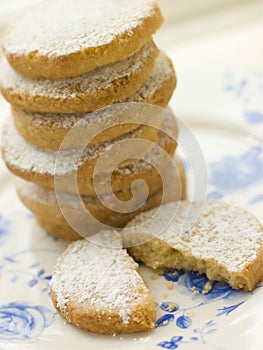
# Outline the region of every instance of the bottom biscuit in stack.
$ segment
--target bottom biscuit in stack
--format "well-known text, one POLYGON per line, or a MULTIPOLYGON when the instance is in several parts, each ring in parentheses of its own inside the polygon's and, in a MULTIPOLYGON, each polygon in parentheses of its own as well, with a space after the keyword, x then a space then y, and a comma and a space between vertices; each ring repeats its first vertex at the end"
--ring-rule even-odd
MULTIPOLYGON (((29 208, 34 214, 39 224, 50 233, 60 238, 71 240, 79 239, 80 235, 76 231, 67 221, 64 216, 65 214, 70 216, 76 226, 80 228, 81 232, 85 231, 88 236, 102 229, 101 223, 109 226, 113 228, 120 228, 126 225, 128 221, 141 212, 146 211, 158 206, 162 203, 182 199, 185 197, 186 187, 186 181, 183 163, 179 157, 175 157, 176 169, 166 169, 166 178, 159 178, 157 187, 149 188, 149 196, 143 205, 132 210, 126 213, 120 213, 110 209, 103 205, 98 197, 94 196, 79 196, 88 210, 83 211, 79 202, 79 198, 76 194, 66 193, 59 193, 59 199, 63 212, 61 211, 56 194, 55 190, 48 190, 42 187, 24 180, 17 178, 16 183, 16 187, 18 195, 25 206, 29 208), (162 181, 167 187, 164 195, 163 193, 162 181), (87 216, 87 211, 92 215, 96 220, 92 219, 87 216)), ((132 195, 130 189, 125 189, 114 194, 119 200, 124 202, 131 199, 132 195)), ((135 206, 141 203, 142 198, 136 198, 135 206)), ((107 199, 107 195, 104 195, 104 199, 107 199)))

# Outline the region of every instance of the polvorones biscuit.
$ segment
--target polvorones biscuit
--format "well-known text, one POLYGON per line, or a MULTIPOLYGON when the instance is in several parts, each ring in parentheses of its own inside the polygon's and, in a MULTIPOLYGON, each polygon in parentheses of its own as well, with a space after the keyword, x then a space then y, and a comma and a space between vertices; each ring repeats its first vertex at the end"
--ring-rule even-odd
POLYGON ((82 240, 72 243, 57 261, 51 282, 51 295, 54 305, 62 317, 76 326, 96 333, 103 334, 130 333, 154 329, 156 314, 156 305, 148 289, 137 271, 139 267, 122 247, 121 234, 115 231, 104 231, 91 237, 93 241, 82 240))
POLYGON ((136 259, 144 262, 153 268, 172 268, 192 270, 207 274, 209 279, 228 282, 235 289, 253 290, 262 277, 263 229, 259 221, 250 213, 240 208, 234 207, 221 201, 212 200, 204 203, 198 202, 191 203, 186 201, 169 203, 156 210, 152 210, 140 214, 126 226, 126 230, 121 232, 111 231, 102 231, 86 240, 80 240, 70 245, 64 253, 58 259, 51 282, 51 292, 52 300, 59 313, 69 322, 83 329, 102 334, 128 333, 152 329, 156 317, 153 299, 150 292, 143 283, 138 274, 134 275, 136 267, 124 247, 129 247, 128 252, 136 259), (191 227, 183 227, 196 209, 199 214, 197 221, 191 222, 191 227), (140 329, 136 324, 140 320, 140 329))
MULTIPOLYGON (((180 158, 176 157, 175 160, 177 172, 173 171, 169 167, 165 169, 166 175, 165 181, 168 188, 165 194, 163 188, 164 184, 160 183, 156 186, 149 189, 149 195, 144 199, 143 192, 137 191, 135 195, 135 200, 132 205, 127 208, 127 213, 119 213, 117 208, 114 212, 114 204, 112 209, 104 205, 102 199, 108 203, 112 203, 111 196, 106 194, 99 198, 96 196, 81 196, 80 199, 77 195, 69 193, 59 193, 52 190, 48 190, 35 184, 17 178, 15 183, 18 195, 24 205, 33 212, 39 224, 50 233, 60 238, 71 240, 80 239, 79 233, 85 232, 85 237, 95 233, 102 229, 102 223, 110 227, 117 228, 123 227, 129 221, 142 211, 146 211, 167 202, 184 199, 186 191, 186 180, 184 167, 180 158), (72 227, 71 222, 67 222, 67 216, 69 214, 75 227, 72 227), (76 228, 80 228, 79 232, 76 228), (82 203, 85 205, 84 209, 82 203)), ((112 194, 125 205, 133 196, 129 188, 112 194)))
POLYGON ((151 0, 115 1, 93 0, 47 0, 29 9, 11 24, 2 41, 2 47, 10 64, 16 71, 33 78, 63 79, 82 75, 99 67, 123 60, 139 51, 152 36, 162 23, 163 19, 157 4, 151 0))
POLYGON ((130 247, 129 251, 132 256, 153 268, 171 268, 191 270, 206 274, 209 279, 227 282, 235 289, 253 290, 262 277, 263 241, 263 228, 260 222, 251 214, 245 210, 226 203, 222 201, 211 200, 204 203, 187 201, 170 203, 163 206, 157 211, 153 210, 140 214, 127 225, 128 232, 125 236, 125 244, 130 247), (197 219, 193 222, 188 221, 194 213, 197 219), (191 226, 185 226, 188 222, 191 226))
POLYGON ((0 68, 0 82, 2 94, 13 107, 38 112, 63 113, 90 112, 109 105, 115 102, 122 101, 136 92, 150 75, 154 65, 155 59, 158 54, 158 50, 151 40, 143 46, 140 51, 126 59, 106 66, 100 67, 90 72, 78 77, 61 80, 33 79, 17 73, 10 67, 5 59, 2 60, 0 68))
MULTIPOLYGON (((76 129, 76 135, 72 135, 73 138, 72 143, 66 142, 71 147, 76 147, 85 146, 90 135, 96 135, 88 144, 94 144, 109 141, 114 139, 137 128, 139 125, 132 123, 125 124, 124 121, 129 121, 127 113, 122 105, 118 108, 118 103, 105 109, 89 113, 67 114, 39 113, 13 109, 12 114, 16 127, 19 132, 28 143, 45 148, 52 148, 57 149, 64 146, 63 141, 73 127, 76 129)), ((123 102, 132 102, 149 103, 157 105, 161 107, 166 107, 170 99, 176 85, 176 79, 172 64, 167 56, 161 52, 155 62, 154 68, 150 76, 144 83, 140 89, 123 102)), ((149 123, 154 116, 154 124, 158 127, 157 121, 154 115, 158 112, 150 107, 145 107, 144 112, 142 106, 134 107, 134 110, 140 108, 140 119, 141 123, 149 123)), ((134 113, 133 108, 131 105, 131 121, 134 120, 134 113)))
MULTIPOLYGON (((105 188, 104 184, 108 177, 107 170, 104 168, 105 173, 101 172, 94 177, 93 173, 96 162, 107 148, 107 144, 95 145, 86 148, 84 151, 77 148, 65 149, 59 151, 39 148, 26 143, 22 137, 17 132, 13 124, 9 121, 4 128, 3 137, 2 151, 5 162, 10 171, 16 175, 24 179, 35 183, 48 189, 54 189, 55 185, 57 190, 68 192, 78 192, 83 195, 95 195, 94 181, 98 185, 100 194, 109 192, 105 188), (78 188, 75 187, 74 177, 77 176, 77 182, 78 188), (56 183, 53 182, 56 177, 56 183)), ((153 144, 151 150, 143 156, 145 150, 141 149, 141 144, 135 140, 133 143, 133 148, 137 147, 142 156, 141 159, 128 159, 117 167, 111 175, 111 184, 113 192, 117 192, 125 188, 129 188, 136 179, 143 179, 149 184, 149 188, 162 181, 159 174, 159 170, 149 163, 153 162, 158 163, 159 168, 165 166, 166 157, 173 156, 176 146, 176 142, 167 135, 159 132, 158 137, 158 144, 153 144)), ((177 130, 175 119, 170 128, 176 136, 177 130)), ((114 141, 121 152, 123 149, 122 143, 117 139, 114 141)), ((139 133, 144 131, 143 125, 138 131, 133 131, 133 133, 139 133)), ((116 161, 118 161, 118 153, 115 153, 116 161)), ((147 142, 146 147, 152 144, 147 142)), ((129 134, 125 136, 129 139, 129 134)))

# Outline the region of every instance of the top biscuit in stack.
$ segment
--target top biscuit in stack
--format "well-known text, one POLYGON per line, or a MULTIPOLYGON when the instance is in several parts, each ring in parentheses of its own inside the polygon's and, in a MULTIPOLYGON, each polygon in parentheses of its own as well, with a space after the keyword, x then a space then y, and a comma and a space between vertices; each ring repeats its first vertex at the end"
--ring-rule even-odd
MULTIPOLYGON (((118 102, 147 102, 166 107, 176 85, 176 78, 171 62, 165 54, 160 53, 152 40, 152 36, 162 23, 162 16, 156 3, 151 0, 135 1, 131 3, 127 1, 118 2, 101 0, 96 2, 79 0, 75 1, 70 0, 53 2, 48 0, 35 7, 31 8, 10 26, 2 41, 2 46, 6 59, 1 61, 0 82, 2 94, 13 107, 12 114, 18 132, 28 143, 43 148, 59 149, 66 133, 74 126, 75 121, 86 118, 88 125, 90 120, 97 120, 97 130, 101 127, 101 118, 91 117, 87 114, 118 102), (31 116, 39 112, 34 124, 31 116)), ((124 127, 119 125, 101 137, 95 137, 93 144, 113 140, 117 137, 127 134, 140 126, 130 122, 124 127)), ((157 143, 157 131, 150 130, 148 139, 157 143)), ((70 144, 70 147, 80 147, 79 141, 76 137, 76 143, 70 144)))
MULTIPOLYGON (((78 0, 54 1, 48 0, 31 8, 10 26, 2 41, 2 46, 5 56, 1 63, 0 74, 1 92, 12 107, 11 113, 14 123, 7 123, 4 132, 2 152, 7 166, 12 173, 40 187, 38 193, 44 188, 51 191, 51 196, 55 190, 70 193, 73 204, 76 191, 82 196, 89 195, 92 202, 96 202, 94 166, 104 150, 128 139, 146 139, 150 145, 135 156, 130 156, 124 161, 119 161, 111 179, 111 189, 122 197, 124 191, 129 191, 134 178, 145 179, 149 186, 149 194, 154 195, 161 192, 160 176, 152 176, 153 166, 146 166, 147 160, 136 162, 135 158, 157 159, 155 146, 159 145, 172 158, 177 143, 157 131, 164 119, 163 110, 159 114, 140 107, 140 123, 125 117, 119 102, 145 102, 166 108, 176 85, 176 76, 171 62, 165 54, 160 52, 151 38, 162 22, 162 16, 156 3, 151 0, 120 1, 112 0, 78 0), (84 153, 88 155, 76 163, 74 157, 82 146, 86 148, 84 153), (78 178, 77 182, 78 188, 70 185, 71 175, 76 173, 78 178), (76 131, 69 141, 63 142, 72 128, 76 131), (146 124, 154 121, 155 129, 146 124), (55 161, 59 153, 62 161, 55 161), (53 185, 59 177, 59 184, 53 185), (62 167, 56 167, 59 162, 62 167)), ((45 215, 46 209, 41 207, 41 222, 46 220, 55 227, 61 226, 55 219, 45 215)), ((103 168, 97 176, 105 182, 109 172, 104 163, 103 168)), ((174 118, 168 130, 177 135, 177 127, 174 118)), ((107 196, 110 189, 101 183, 99 191, 107 196)), ((165 169, 164 161, 158 160, 160 167, 165 169)), ((36 204, 41 204, 44 200, 38 196, 36 204)), ((177 192, 173 199, 180 199, 177 192)), ((126 146, 128 150, 136 147, 126 146)), ((33 207, 26 205, 33 211, 33 207)), ((53 233, 57 235, 57 228, 53 233)))
POLYGON ((120 1, 108 0, 98 0, 94 1, 86 0, 58 0, 54 1, 48 0, 31 9, 13 24, 2 41, 2 47, 10 65, 18 72, 32 78, 65 79, 82 75, 99 67, 123 60, 139 51, 150 39, 162 23, 163 19, 159 9, 155 2, 151 0, 124 0, 120 1))

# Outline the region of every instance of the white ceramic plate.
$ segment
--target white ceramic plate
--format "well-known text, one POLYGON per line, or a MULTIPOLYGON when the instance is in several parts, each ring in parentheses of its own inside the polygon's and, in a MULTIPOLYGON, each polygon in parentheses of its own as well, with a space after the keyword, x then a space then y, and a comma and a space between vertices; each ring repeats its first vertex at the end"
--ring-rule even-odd
MULTIPOLYGON (((207 280, 205 276, 194 273, 184 273, 177 271, 170 271, 156 279, 152 279, 153 271, 143 266, 140 269, 158 304, 158 326, 153 332, 133 335, 100 336, 85 332, 65 323, 61 317, 56 314, 49 297, 49 282, 55 261, 67 244, 45 233, 36 223, 29 211, 22 206, 16 196, 11 183, 11 178, 1 162, 0 185, 1 198, 0 209, 0 350, 19 349, 53 350, 58 349, 140 349, 233 349, 262 349, 263 345, 261 332, 263 309, 263 289, 261 284, 251 294, 232 290, 227 284, 214 283, 211 291, 204 296, 202 292, 207 280), (167 281, 173 281, 173 289, 167 289, 167 281), (175 305, 173 311, 168 311, 169 302, 175 305), (197 295, 193 295, 193 286, 201 292, 197 295)), ((206 158, 209 177, 208 198, 225 199, 248 209, 263 220, 263 147, 262 143, 263 119, 262 97, 263 81, 262 75, 253 73, 243 74, 231 72, 191 72, 183 69, 178 71, 179 85, 172 103, 175 112, 189 124, 199 141, 206 158)), ((1 111, 5 108, 2 100, 1 111)))

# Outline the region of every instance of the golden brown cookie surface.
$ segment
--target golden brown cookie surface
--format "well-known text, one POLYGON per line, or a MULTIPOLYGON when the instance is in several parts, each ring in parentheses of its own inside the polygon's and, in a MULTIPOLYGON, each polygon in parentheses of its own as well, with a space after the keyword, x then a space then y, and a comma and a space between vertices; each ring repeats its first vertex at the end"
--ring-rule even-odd
MULTIPOLYGON (((111 140, 131 131, 139 126, 135 124, 122 124, 124 121, 133 120, 133 114, 129 117, 123 107, 124 113, 124 117, 121 116, 121 109, 119 112, 116 104, 108 108, 90 113, 66 114, 40 113, 36 113, 23 110, 13 110, 12 115, 17 129, 28 143, 41 147, 58 149, 71 128, 76 127, 76 137, 73 137, 72 144, 66 143, 71 147, 79 147, 85 145, 90 135, 97 135, 89 144, 99 143, 111 140), (107 128, 105 131, 101 132, 103 128, 107 128)), ((140 89, 123 102, 139 102, 155 104, 161 107, 167 106, 176 84, 176 79, 172 64, 167 56, 161 52, 155 62, 154 68, 150 76, 144 83, 140 89)), ((149 122, 153 114, 152 109, 147 110, 145 106, 145 113, 140 113, 140 118, 141 122, 149 122)))
MULTIPOLYGON (((170 168, 165 169, 167 176, 168 194, 165 198, 161 183, 155 187, 149 188, 149 195, 144 204, 140 206, 144 201, 143 193, 136 192, 136 199, 133 204, 126 213, 121 213, 105 206, 97 196, 81 196, 81 200, 86 207, 83 209, 77 196, 69 193, 57 193, 53 190, 47 190, 37 185, 18 178, 16 180, 16 187, 18 195, 25 206, 34 213, 39 224, 50 233, 63 239, 72 240, 81 238, 73 227, 68 223, 63 215, 69 214, 71 218, 74 218, 74 224, 85 226, 85 236, 98 232, 102 229, 101 225, 89 219, 87 211, 97 220, 110 227, 115 228, 123 227, 131 219, 140 212, 149 210, 154 207, 158 206, 162 203, 184 199, 186 190, 186 183, 184 167, 180 158, 176 157, 175 160, 178 172, 176 175, 170 168)), ((118 199, 125 205, 125 201, 130 200, 132 195, 130 190, 124 190, 113 194, 118 199)), ((110 196, 106 194, 102 199, 108 203, 112 203, 110 196)))
POLYGON ((155 59, 158 54, 158 49, 152 41, 148 41, 138 52, 126 59, 106 66, 100 67, 90 72, 78 77, 61 80, 33 79, 17 73, 10 67, 5 59, 2 60, 0 68, 0 83, 2 94, 15 108, 28 110, 38 112, 63 113, 67 114, 72 113, 93 111, 104 107, 116 102, 122 101, 136 92, 150 75, 155 63, 155 59))
POLYGON ((140 214, 127 225, 130 230, 125 242, 131 246, 129 250, 133 257, 142 261, 147 265, 153 268, 171 268, 191 270, 206 274, 209 279, 227 282, 235 289, 253 290, 262 277, 263 239, 263 228, 260 222, 251 214, 245 210, 221 201, 211 200, 204 203, 186 201, 169 203, 160 208, 158 212, 154 210, 140 214), (188 229, 184 228, 185 219, 191 209, 188 219, 195 213, 200 214, 188 229), (147 236, 148 242, 139 245, 140 238, 144 240, 147 236))
POLYGON ((16 71, 34 78, 44 77, 50 79, 64 79, 84 74, 98 67, 122 60, 136 53, 152 36, 162 23, 162 16, 155 1, 149 0, 136 0, 132 1, 126 0, 119 1, 89 0, 49 0, 30 8, 12 23, 2 41, 2 48, 10 63, 16 71))
MULTIPOLYGON (((24 179, 35 183, 48 189, 54 189, 54 180, 56 177, 56 189, 61 191, 70 192, 78 192, 83 195, 87 194, 91 195, 95 194, 94 181, 96 181, 100 193, 110 193, 104 185, 108 176, 107 169, 103 168, 97 175, 92 177, 96 160, 100 158, 105 149, 105 143, 102 147, 94 146, 88 147, 83 154, 81 149, 67 149, 59 151, 38 148, 27 143, 24 140, 17 132, 13 124, 9 122, 4 129, 3 136, 2 152, 6 164, 11 172, 24 179), (78 189, 76 189, 74 179, 77 174, 77 179, 78 189)), ((173 155, 176 148, 176 142, 164 134, 158 133, 158 144, 154 145, 148 142, 145 147, 154 146, 146 155, 145 150, 141 148, 141 142, 138 143, 136 138, 132 139, 133 145, 133 150, 137 150, 137 155, 142 154, 142 159, 134 160, 128 157, 124 163, 122 162, 118 167, 118 153, 114 152, 117 163, 117 168, 112 172, 111 180, 112 190, 116 192, 126 188, 130 188, 131 184, 137 179, 143 179, 152 187, 161 181, 158 171, 149 163, 156 162, 161 167, 165 164, 166 158, 173 155)), ((117 149, 121 152, 125 151, 120 140, 115 140, 117 149)), ((170 128, 176 135, 177 131, 176 121, 170 128)), ((133 132, 143 132, 143 126, 138 130, 133 132)))
POLYGON ((121 235, 116 232, 103 231, 91 237, 92 241, 82 240, 72 243, 58 259, 55 268, 51 282, 51 295, 54 305, 60 314, 69 322, 80 328, 101 334, 131 333, 153 329, 155 322, 156 305, 149 291, 137 271, 138 266, 122 247, 121 235))

